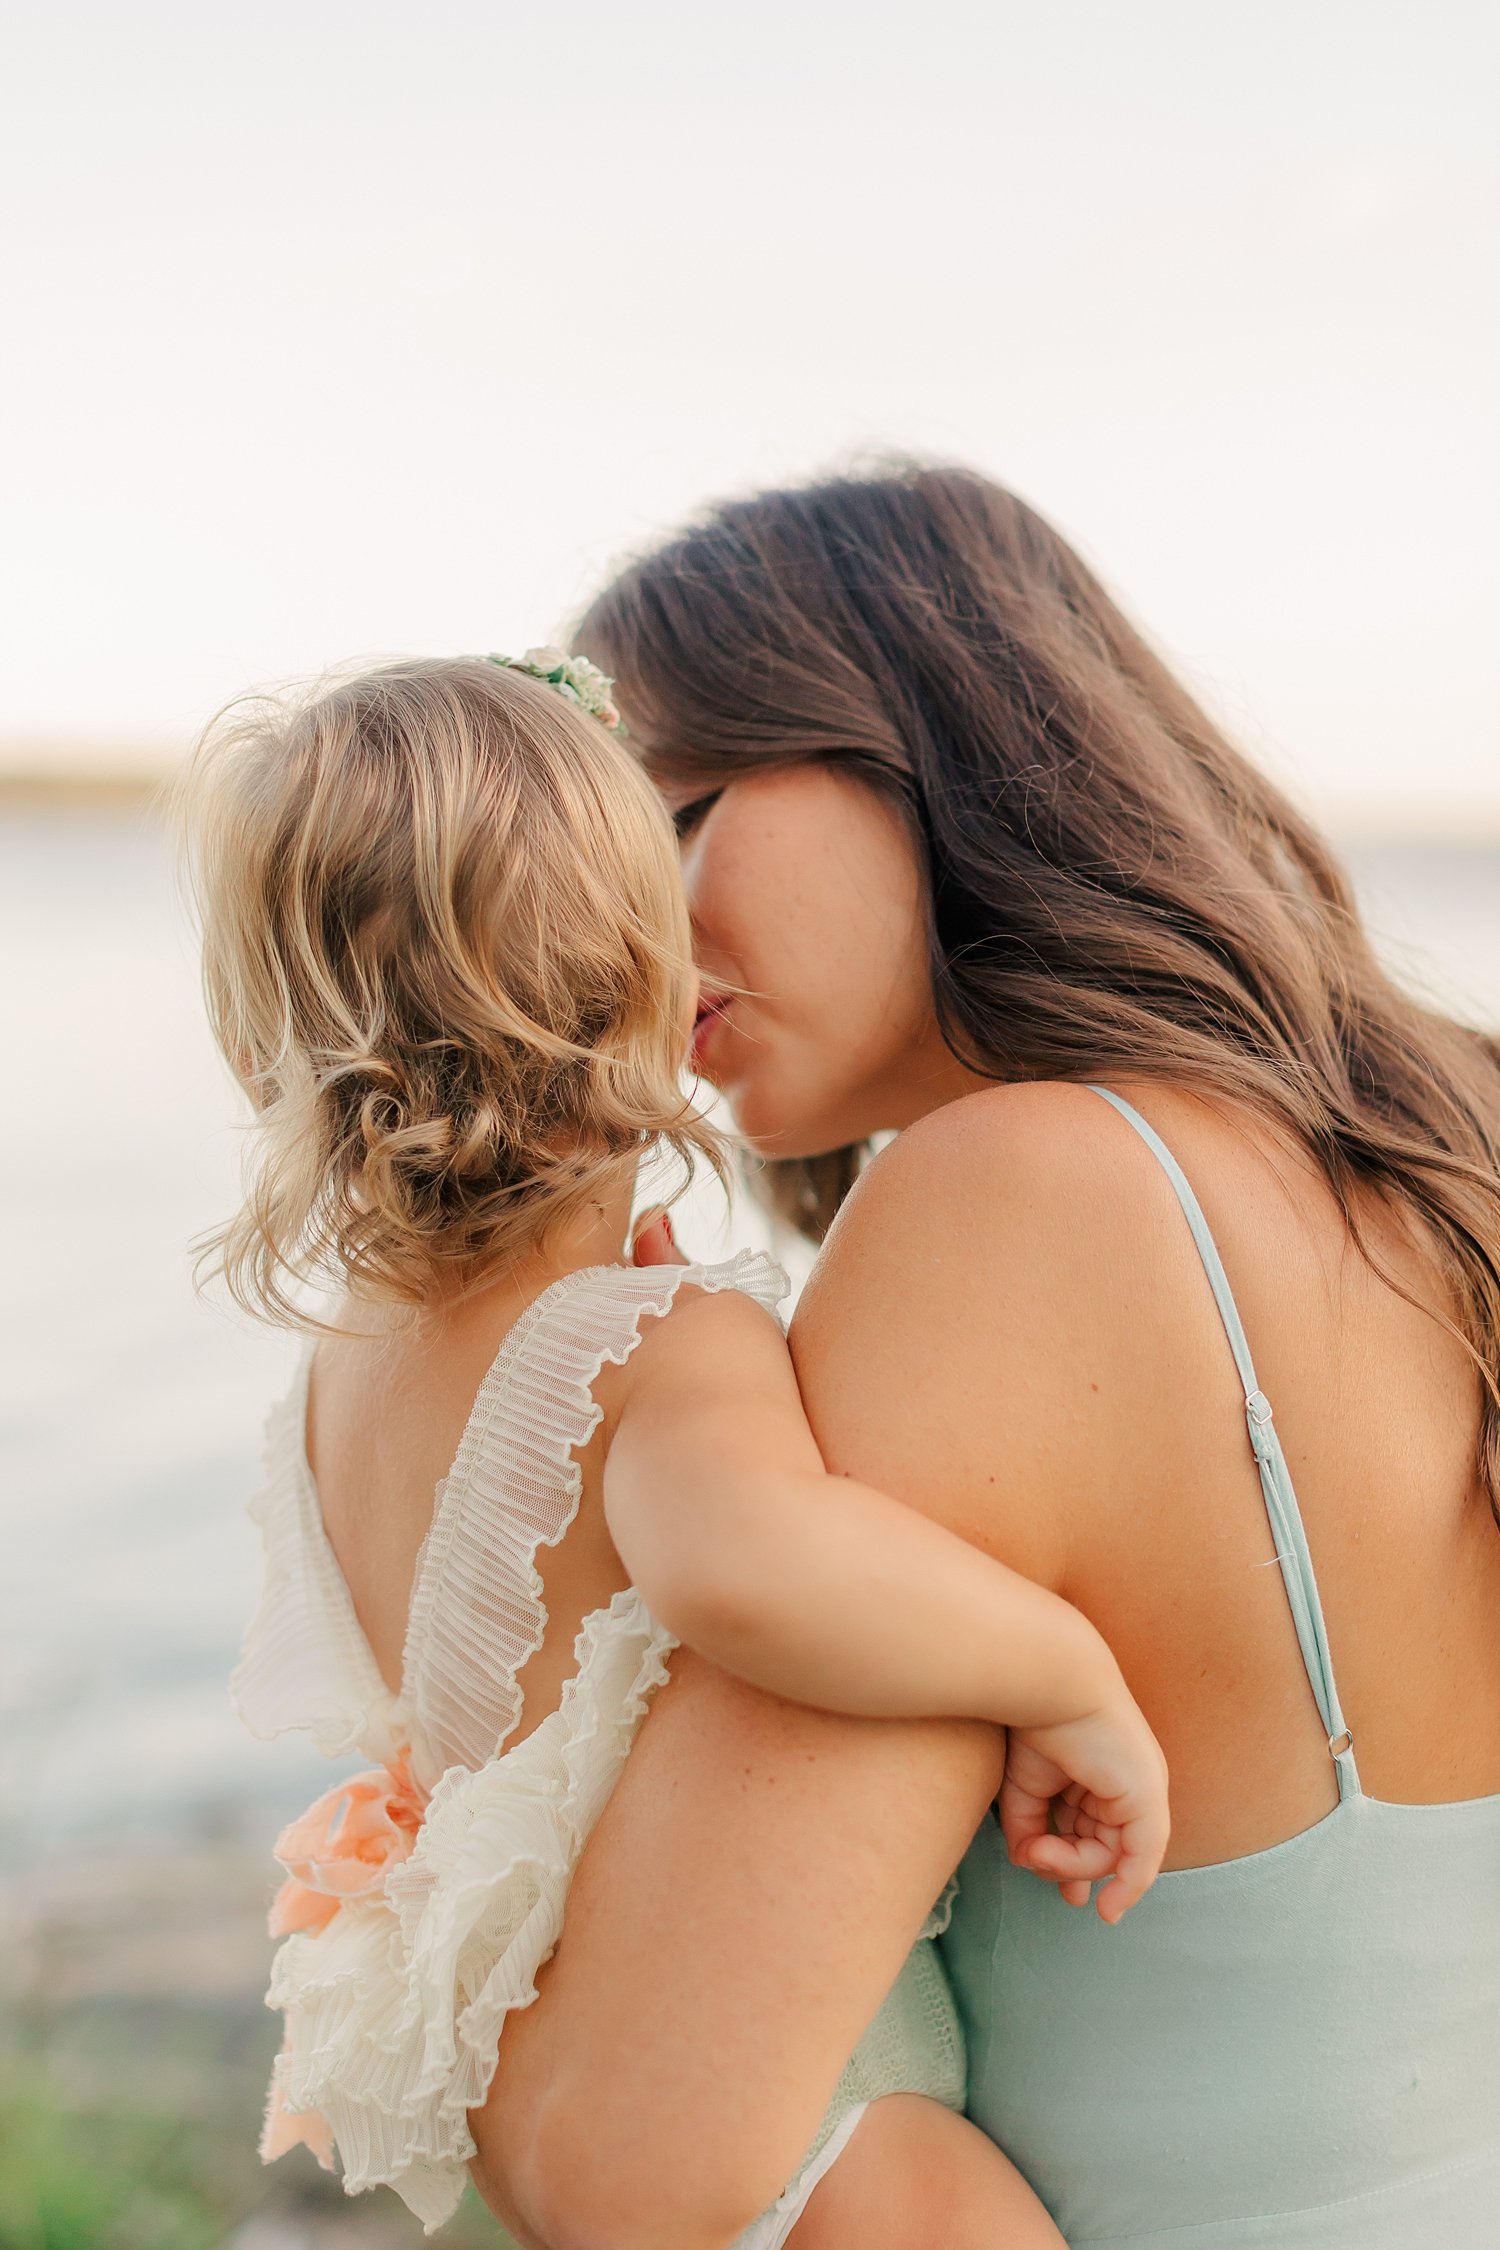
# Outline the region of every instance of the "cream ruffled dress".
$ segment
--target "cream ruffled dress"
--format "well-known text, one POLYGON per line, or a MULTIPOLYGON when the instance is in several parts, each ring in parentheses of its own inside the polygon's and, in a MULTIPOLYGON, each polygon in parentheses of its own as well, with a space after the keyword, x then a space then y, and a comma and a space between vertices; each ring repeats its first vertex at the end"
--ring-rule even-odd
MULTIPOLYGON (((270 1925, 281 1937, 267 2003, 285 2014, 285 2044, 274 2068, 262 2152, 268 2159, 303 2141, 328 2165, 339 2159, 349 2193, 388 2183, 432 2231, 456 2209, 474 2148, 465 2113, 486 2099, 506 2013, 535 1999, 537 1974, 557 1943, 573 1866, 612 1789, 675 1643, 631 1588, 585 1619, 561 1705, 511 1750, 503 1747, 522 1717, 517 1675, 542 1641, 546 1620, 535 1556, 564 1537, 582 1498, 578 1454, 602 1418, 591 1394, 601 1368, 627 1359, 648 1316, 665 1317, 681 1287, 742 1290, 774 1312, 786 1292, 785 1275, 769 1258, 748 1252, 716 1266, 584 1269, 544 1292, 508 1334, 478 1393, 415 1572, 399 1695, 384 1684, 325 1533, 304 1447, 309 1359, 270 1424, 265 1482, 252 1508, 267 1550, 265 1588, 231 1687, 238 1712, 259 1737, 304 1728, 330 1758, 361 1752, 375 1769, 336 1785, 277 1841, 286 1875, 270 1925)), ((930 1938, 946 1918, 945 1899, 852 2062, 806 2162, 784 2196, 742 2239, 742 2250, 775 2250, 873 2097, 904 2089, 962 2106, 964 2070, 959 2026, 930 1938)))

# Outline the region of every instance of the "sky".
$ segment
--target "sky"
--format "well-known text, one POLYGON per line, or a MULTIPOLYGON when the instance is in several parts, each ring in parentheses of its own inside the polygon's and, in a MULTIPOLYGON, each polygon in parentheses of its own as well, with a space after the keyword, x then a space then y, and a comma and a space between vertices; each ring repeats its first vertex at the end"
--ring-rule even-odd
POLYGON ((1315 809, 1356 828, 1500 833, 1500 747, 1492 655, 1499 606, 1500 11, 1487 0, 1026 0, 630 0, 261 1, 253 8, 0 1, 0 767, 168 761, 240 689, 386 653, 520 648, 555 636, 612 564, 710 500, 892 449, 968 461, 1012 484, 1060 524, 1215 711, 1315 809))

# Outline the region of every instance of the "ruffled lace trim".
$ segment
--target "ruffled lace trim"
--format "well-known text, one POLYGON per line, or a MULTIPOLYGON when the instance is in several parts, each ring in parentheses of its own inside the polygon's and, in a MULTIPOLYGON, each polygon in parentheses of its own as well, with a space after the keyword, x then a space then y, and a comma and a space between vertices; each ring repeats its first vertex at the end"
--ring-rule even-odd
POLYGON ((481 1387, 418 1566, 407 1638, 403 1699, 410 1713, 414 1770, 425 1779, 456 1763, 477 1770, 509 1739, 521 1717, 520 1671, 543 1642, 547 1620, 536 1555, 564 1538, 583 1495, 580 1455, 603 1417, 592 1390, 605 1363, 623 1365, 640 1341, 643 1319, 668 1314, 684 1284, 714 1293, 734 1287, 774 1309, 786 1292, 786 1278, 767 1256, 748 1252, 716 1266, 592 1269, 564 1280, 536 1302, 507 1340, 481 1387))
POLYGON ((928 1915, 919 1936, 919 1942, 934 1939, 946 1933, 950 1926, 959 1891, 959 1877, 956 1872, 949 1880, 938 1900, 928 1915))
POLYGON ((564 1536, 582 1498, 579 1453, 599 1423, 591 1389, 605 1363, 623 1364, 638 1343, 644 1316, 665 1316, 685 1283, 712 1293, 736 1287, 774 1312, 788 1291, 785 1273, 764 1253, 744 1252, 721 1264, 655 1268, 599 1267, 569 1275, 537 1299, 511 1330, 481 1385, 452 1468, 441 1487, 415 1576, 399 1697, 392 1696, 372 1656, 327 1537, 304 1453, 308 1362, 268 1425, 265 1481, 250 1511, 262 1530, 266 1564, 263 1592, 230 1686, 233 1705, 250 1731, 264 1738, 302 1727, 329 1757, 360 1749, 384 1763, 409 1739, 416 1774, 427 1786, 454 1763, 477 1770, 513 1732, 521 1713, 516 1677, 544 1637, 546 1619, 535 1555, 564 1536))
POLYGON ((276 1958, 267 2004, 285 2010, 287 2039, 272 2083, 284 2111, 320 2113, 331 2129, 350 2194, 381 2183, 394 2187, 431 2232, 457 2207, 474 2147, 465 2113, 486 2099, 505 2016, 535 1999, 537 1974, 556 1946, 575 1860, 612 1789, 675 1642, 630 1588, 586 1620, 576 1645, 578 1671, 565 1687, 559 1708, 514 1750, 472 1772, 452 1768, 433 1794, 413 1856, 390 1872, 381 1898, 346 1903, 322 1932, 288 1938, 276 1958))

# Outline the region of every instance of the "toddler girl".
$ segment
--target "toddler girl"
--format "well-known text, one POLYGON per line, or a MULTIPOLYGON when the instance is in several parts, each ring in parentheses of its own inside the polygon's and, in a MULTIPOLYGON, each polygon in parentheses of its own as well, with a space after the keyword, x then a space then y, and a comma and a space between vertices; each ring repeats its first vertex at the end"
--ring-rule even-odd
MULTIPOLYGON (((775 1311, 785 1280, 766 1257, 640 1268, 625 1257, 638 1164, 646 1153, 720 1155, 681 1089, 697 989, 669 821, 613 727, 607 681, 583 663, 541 651, 529 659, 404 663, 328 689, 297 706, 251 705, 216 728, 199 757, 191 805, 214 1030, 258 1112, 257 1158, 245 1207, 218 1241, 224 1272, 242 1303, 316 1335, 291 1395, 273 1418, 258 1516, 268 1553, 264 1592, 234 1684, 239 1711, 259 1735, 304 1726, 329 1757, 359 1749, 375 1768, 336 1785, 280 1837, 272 2003, 286 2015, 262 2152, 305 2142, 355 2190, 386 2181, 432 2229, 457 2204, 508 2010, 528 2005, 561 1930, 570 1875, 679 1640, 764 1690, 852 1714, 974 1716, 1011 1729, 1000 1815, 1017 1856, 1078 1886, 1109 1871, 1099 1910, 1114 1921, 1154 1879, 1168 1832, 1161 1756, 1101 1639, 1078 1612, 888 1497, 825 1472, 805 1420, 775 1311), (338 1310, 319 1324, 304 1310, 306 1285, 333 1285, 338 1310)), ((742 2244, 861 2250, 921 2244, 932 2168, 979 2241, 1026 2250, 1061 2238, 1001 2153, 965 2123, 961 2038, 932 1943, 941 1903, 847 2070, 803 2168, 742 2244)))

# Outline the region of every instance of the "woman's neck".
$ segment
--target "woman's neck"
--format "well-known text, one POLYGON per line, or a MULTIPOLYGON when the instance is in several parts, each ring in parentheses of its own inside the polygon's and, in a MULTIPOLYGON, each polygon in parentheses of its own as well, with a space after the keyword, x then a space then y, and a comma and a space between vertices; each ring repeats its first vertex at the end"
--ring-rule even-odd
POLYGON ((949 1104, 997 1083, 997 1075, 986 1075, 970 1068, 955 1056, 934 1025, 930 1037, 911 1049, 884 1092, 882 1130, 900 1131, 949 1104))

